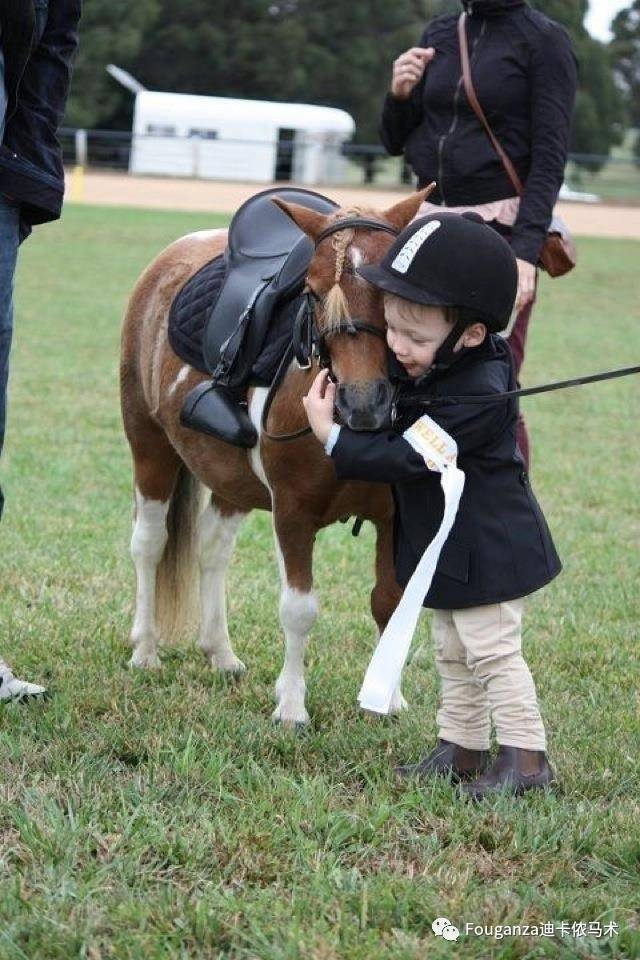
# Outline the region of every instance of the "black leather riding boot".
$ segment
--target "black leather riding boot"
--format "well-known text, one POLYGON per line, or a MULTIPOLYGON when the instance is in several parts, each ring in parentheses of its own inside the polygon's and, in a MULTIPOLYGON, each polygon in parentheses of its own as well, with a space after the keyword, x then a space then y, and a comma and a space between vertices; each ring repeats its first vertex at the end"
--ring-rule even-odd
POLYGON ((238 395, 232 388, 215 382, 205 381, 191 390, 185 399, 180 416, 180 423, 184 426, 218 438, 237 446, 250 449, 257 443, 258 434, 245 409, 241 404, 238 395))
POLYGON ((437 776, 450 776, 454 782, 475 777, 486 769, 489 763, 489 752, 466 749, 454 743, 439 738, 435 748, 424 758, 419 763, 395 767, 396 773, 401 778, 417 777, 422 779, 437 776))
POLYGON ((476 800, 495 795, 502 791, 514 795, 520 795, 528 790, 544 788, 556 783, 555 774, 544 751, 536 751, 501 745, 496 759, 487 772, 473 781, 462 785, 461 790, 464 795, 476 800))

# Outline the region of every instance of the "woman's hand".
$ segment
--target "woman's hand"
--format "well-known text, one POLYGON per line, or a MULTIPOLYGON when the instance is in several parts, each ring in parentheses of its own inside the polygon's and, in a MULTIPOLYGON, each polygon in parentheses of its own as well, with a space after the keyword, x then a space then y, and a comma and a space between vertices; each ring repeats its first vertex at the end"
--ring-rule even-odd
POLYGON ((536 266, 524 260, 517 259, 518 277, 518 286, 515 304, 515 309, 516 313, 533 301, 535 293, 536 277, 536 266))
POLYGON ((303 405, 310 425, 313 432, 322 445, 325 446, 331 429, 334 423, 335 384, 329 380, 329 371, 325 368, 319 372, 315 378, 307 395, 302 398, 303 405))
POLYGON ((427 48, 414 47, 402 53, 394 62, 390 92, 394 98, 401 100, 408 99, 413 89, 421 79, 428 65, 435 55, 435 49, 431 47, 427 48))

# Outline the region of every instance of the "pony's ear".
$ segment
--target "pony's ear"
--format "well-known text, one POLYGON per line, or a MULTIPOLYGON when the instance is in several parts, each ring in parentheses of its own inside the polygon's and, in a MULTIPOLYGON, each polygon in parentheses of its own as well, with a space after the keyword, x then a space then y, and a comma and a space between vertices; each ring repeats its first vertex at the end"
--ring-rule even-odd
POLYGON ((272 198, 273 202, 289 217, 312 239, 316 238, 328 224, 329 217, 311 209, 295 203, 288 203, 279 198, 272 198))
POLYGON ((384 218, 399 230, 404 229, 416 215, 421 205, 428 197, 435 188, 436 183, 432 182, 429 186, 411 195, 384 212, 384 218))

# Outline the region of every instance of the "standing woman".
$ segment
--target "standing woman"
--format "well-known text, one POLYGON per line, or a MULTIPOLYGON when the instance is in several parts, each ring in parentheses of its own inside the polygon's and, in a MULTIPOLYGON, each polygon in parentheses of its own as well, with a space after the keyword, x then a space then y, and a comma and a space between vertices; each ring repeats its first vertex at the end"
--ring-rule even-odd
MULTIPOLYGON (((0 0, 0 454, 4 443, 9 359, 13 330, 13 284, 19 245, 29 234, 33 225, 55 220, 60 216, 64 190, 63 156, 56 133, 63 117, 71 76, 71 65, 78 41, 78 24, 81 12, 81 0, 0 0)), ((44 688, 16 677, 5 661, 0 658, 0 702, 44 695, 44 688)), ((36 275, 29 279, 33 287, 41 287, 41 278, 36 275)), ((8 639, 0 622, 0 643, 4 646, 8 639)), ((0 517, 5 502, 0 487, 0 517)))
MULTIPOLYGON (((443 15, 429 22, 418 46, 403 52, 394 63, 391 85, 384 104, 381 122, 381 138, 390 155, 404 155, 417 177, 419 189, 435 179, 437 187, 419 213, 420 217, 445 207, 456 213, 474 209, 510 241, 518 262, 517 316, 509 338, 518 375, 522 365, 528 326, 536 293, 536 267, 564 175, 577 79, 576 61, 566 30, 521 0, 463 0, 472 80, 480 104, 495 135, 524 183, 524 193, 519 197, 482 124, 467 99, 463 83, 456 14, 443 15)), ((529 460, 529 444, 524 420, 518 422, 518 443, 527 465, 529 460)))

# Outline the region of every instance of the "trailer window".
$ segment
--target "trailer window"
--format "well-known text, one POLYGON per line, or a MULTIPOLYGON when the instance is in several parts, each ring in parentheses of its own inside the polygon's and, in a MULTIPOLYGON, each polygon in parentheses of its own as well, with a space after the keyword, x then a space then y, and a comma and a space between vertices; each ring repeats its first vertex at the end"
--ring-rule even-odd
POLYGON ((147 124, 146 131, 147 135, 155 136, 172 137, 176 135, 176 128, 172 126, 157 124, 147 124))
POLYGON ((210 129, 202 128, 190 128, 188 135, 190 137, 199 137, 203 139, 207 139, 211 140, 218 139, 218 131, 210 129))

